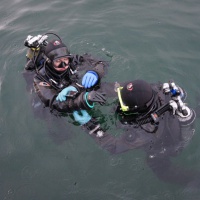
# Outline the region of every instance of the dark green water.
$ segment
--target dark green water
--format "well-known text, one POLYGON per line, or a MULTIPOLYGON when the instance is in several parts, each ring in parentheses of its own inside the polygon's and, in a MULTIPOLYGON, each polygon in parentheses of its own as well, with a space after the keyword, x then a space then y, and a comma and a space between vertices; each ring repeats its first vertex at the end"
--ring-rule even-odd
MULTIPOLYGON (((200 2, 196 0, 154 0, 150 1, 144 0, 98 0, 51 1, 43 0, 39 1, 27 0, 2 0, 0 6, 0 34, 1 38, 0 77, 0 200, 89 200, 97 200, 101 199, 116 200, 200 200, 200 190, 159 180, 147 165, 145 161, 145 155, 143 151, 137 150, 114 156, 110 155, 99 147, 78 126, 74 126, 71 118, 60 118, 60 125, 49 133, 46 119, 35 118, 30 104, 31 94, 26 91, 26 84, 23 78, 22 73, 25 61, 25 48, 22 43, 29 34, 35 35, 51 31, 58 33, 68 45, 72 53, 83 53, 88 52, 110 61, 110 68, 105 81, 117 81, 132 80, 140 78, 153 82, 161 81, 165 82, 172 79, 186 90, 188 94, 187 102, 190 107, 196 107, 198 103, 196 97, 200 92, 199 88, 200 60, 200 2), (69 133, 73 136, 69 139, 66 138, 69 133)), ((199 119, 197 119, 195 135, 187 147, 179 156, 172 159, 173 163, 192 170, 200 170, 200 130, 199 119)), ((105 125, 112 134, 118 134, 112 122, 112 118, 109 107, 102 108, 98 107, 105 116, 106 120, 105 125)))

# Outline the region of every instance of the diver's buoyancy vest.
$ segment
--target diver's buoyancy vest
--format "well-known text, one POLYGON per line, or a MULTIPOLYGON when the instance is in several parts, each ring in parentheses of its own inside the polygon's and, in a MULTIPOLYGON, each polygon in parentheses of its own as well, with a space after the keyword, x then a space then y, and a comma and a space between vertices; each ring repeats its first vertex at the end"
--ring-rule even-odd
POLYGON ((58 91, 60 91, 74 82, 75 82, 76 76, 75 79, 73 75, 69 76, 67 72, 59 76, 60 75, 55 76, 48 70, 48 66, 43 66, 45 65, 41 66, 37 72, 36 78, 39 80, 49 83, 52 87, 58 91))

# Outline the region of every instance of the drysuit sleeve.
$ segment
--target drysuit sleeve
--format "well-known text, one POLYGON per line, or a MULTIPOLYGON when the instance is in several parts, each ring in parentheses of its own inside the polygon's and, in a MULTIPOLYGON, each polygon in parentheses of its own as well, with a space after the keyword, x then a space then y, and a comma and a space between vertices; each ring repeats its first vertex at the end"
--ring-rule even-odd
POLYGON ((96 72, 98 75, 100 80, 105 74, 105 64, 104 66, 103 62, 99 61, 101 62, 96 63, 95 65, 91 70, 96 72))
POLYGON ((129 150, 134 149, 140 148, 144 146, 154 140, 154 136, 153 135, 148 133, 144 135, 143 134, 132 127, 129 129, 128 127, 126 130, 122 130, 122 133, 120 137, 116 137, 109 133, 104 131, 103 130, 100 126, 96 119, 92 118, 88 123, 82 126, 85 132, 89 134, 92 138, 101 148, 106 150, 110 153, 113 154, 117 154, 125 152, 129 150))
POLYGON ((83 79, 85 78, 84 76, 88 74, 86 73, 90 73, 95 74, 96 78, 97 79, 95 84, 93 85, 92 85, 91 89, 99 88, 97 89, 99 89, 102 77, 104 76, 104 67, 103 63, 98 63, 97 65, 93 67, 90 66, 86 69, 88 70, 81 69, 82 66, 81 65, 78 69, 77 75, 78 73, 78 84, 82 85, 83 83, 83 79))
POLYGON ((101 80, 105 75, 107 71, 108 67, 108 63, 104 61, 101 61, 98 59, 93 58, 92 56, 88 54, 84 54, 83 56, 79 56, 75 55, 72 60, 72 65, 75 66, 76 64, 77 68, 76 66, 78 77, 78 82, 81 86, 82 85, 82 81, 85 74, 90 71, 90 72, 93 71, 97 77, 97 81, 91 88, 91 89, 95 89, 97 87, 99 88, 101 80), (80 61, 81 59, 81 63, 80 61))
POLYGON ((34 79, 34 84, 35 90, 39 97, 46 107, 50 107, 52 110, 56 110, 61 113, 70 113, 74 111, 75 110, 89 110, 93 108, 94 106, 94 102, 96 102, 102 105, 105 103, 106 99, 104 95, 96 91, 86 92, 85 90, 83 91, 79 90, 78 86, 77 89, 77 93, 72 96, 67 96, 66 101, 61 102, 55 98, 58 96, 59 91, 58 91, 52 87, 49 83, 39 80, 36 75, 34 79))
POLYGON ((85 70, 86 72, 91 70, 96 72, 98 75, 100 79, 105 76, 106 72, 107 72, 108 68, 109 67, 108 62, 104 61, 101 60, 93 57, 89 54, 83 54, 85 55, 81 56, 82 60, 81 67, 80 65, 80 70, 85 70))

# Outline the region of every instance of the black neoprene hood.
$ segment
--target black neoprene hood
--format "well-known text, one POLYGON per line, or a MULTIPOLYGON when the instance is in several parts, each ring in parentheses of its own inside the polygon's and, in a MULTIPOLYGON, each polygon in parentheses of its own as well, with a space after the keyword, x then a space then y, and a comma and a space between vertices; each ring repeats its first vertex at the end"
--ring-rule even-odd
POLYGON ((124 84, 122 91, 121 89, 121 95, 123 103, 127 106, 137 111, 143 111, 146 109, 148 109, 148 106, 149 102, 152 102, 153 95, 153 91, 151 85, 145 81, 143 80, 137 80, 133 81, 127 82, 124 84))
POLYGON ((60 40, 55 39, 51 41, 47 44, 47 45, 45 49, 45 55, 52 61, 56 59, 61 57, 68 56, 70 53, 68 49, 65 44, 60 41, 60 40))

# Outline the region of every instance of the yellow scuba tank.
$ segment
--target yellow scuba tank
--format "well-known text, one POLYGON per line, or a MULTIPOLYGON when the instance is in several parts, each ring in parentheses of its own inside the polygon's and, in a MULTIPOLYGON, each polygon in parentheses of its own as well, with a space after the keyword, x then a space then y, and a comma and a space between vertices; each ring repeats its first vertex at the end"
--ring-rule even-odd
POLYGON ((33 60, 33 57, 38 55, 40 48, 28 48, 26 55, 27 58, 31 60, 32 58, 33 60))

